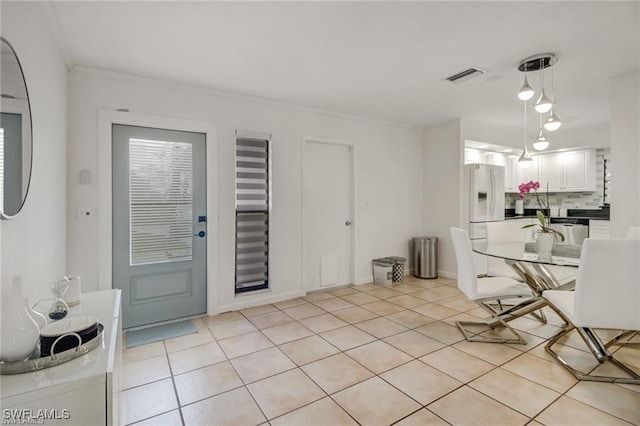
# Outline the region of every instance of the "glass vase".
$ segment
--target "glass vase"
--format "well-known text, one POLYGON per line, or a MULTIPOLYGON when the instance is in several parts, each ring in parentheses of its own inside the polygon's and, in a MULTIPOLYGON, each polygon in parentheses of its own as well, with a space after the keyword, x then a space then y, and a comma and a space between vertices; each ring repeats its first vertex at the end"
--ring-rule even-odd
POLYGON ((37 323, 29 314, 27 310, 28 302, 22 295, 22 289, 20 277, 14 277, 11 297, 3 307, 2 312, 2 329, 0 345, 0 360, 7 362, 23 361, 29 357, 33 352, 39 340, 39 328, 37 323))

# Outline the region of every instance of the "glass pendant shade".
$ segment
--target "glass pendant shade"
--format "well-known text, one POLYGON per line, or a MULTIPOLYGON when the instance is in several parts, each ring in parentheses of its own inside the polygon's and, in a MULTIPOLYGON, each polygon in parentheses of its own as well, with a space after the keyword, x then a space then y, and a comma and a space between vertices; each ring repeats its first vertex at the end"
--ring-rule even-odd
POLYGON ((538 100, 537 101, 534 107, 537 112, 542 114, 543 113, 549 112, 552 108, 552 102, 547 96, 544 90, 545 89, 543 89, 538 100))
POLYGON ((524 101, 528 100, 532 98, 534 94, 534 90, 533 89, 529 84, 528 82, 526 72, 524 82, 518 93, 518 97, 519 99, 524 101))
POLYGON ((542 128, 540 128, 539 133, 536 139, 532 144, 535 150, 540 151, 544 150, 549 146, 549 142, 546 138, 543 132, 542 128))
POLYGON ((544 125, 544 128, 548 131, 554 131, 558 129, 559 129, 562 124, 561 120, 559 118, 556 114, 555 112, 555 108, 552 108, 550 116, 547 119, 544 125))
POLYGON ((529 155, 525 146, 525 149, 522 154, 518 160, 518 167, 523 168, 528 168, 528 167, 532 166, 533 162, 532 158, 529 155))

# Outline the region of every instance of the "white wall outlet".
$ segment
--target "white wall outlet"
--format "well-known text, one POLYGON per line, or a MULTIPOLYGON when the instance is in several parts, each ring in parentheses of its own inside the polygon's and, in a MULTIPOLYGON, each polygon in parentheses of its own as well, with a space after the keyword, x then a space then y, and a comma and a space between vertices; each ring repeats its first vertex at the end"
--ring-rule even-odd
POLYGON ((78 207, 77 212, 77 219, 80 220, 90 220, 93 216, 93 209, 89 207, 78 207))

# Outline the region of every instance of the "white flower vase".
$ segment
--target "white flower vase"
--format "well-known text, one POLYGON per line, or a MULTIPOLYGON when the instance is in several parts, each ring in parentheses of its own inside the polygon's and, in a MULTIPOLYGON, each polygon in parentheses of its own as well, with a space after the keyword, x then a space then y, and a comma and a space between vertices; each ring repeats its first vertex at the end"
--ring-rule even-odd
POLYGON ((515 201, 515 214, 518 215, 523 215, 524 213, 524 200, 521 200, 519 199, 515 201))
POLYGON ((8 303, 2 308, 1 326, 2 330, 0 344, 0 360, 7 362, 23 361, 29 357, 34 351, 39 339, 39 328, 37 323, 29 314, 27 310, 28 302, 22 295, 22 289, 21 282, 19 277, 14 277, 13 284, 12 293, 8 303))
POLYGON ((555 243, 555 233, 548 233, 540 232, 536 238, 539 253, 547 253, 547 254, 551 253, 553 247, 555 243))

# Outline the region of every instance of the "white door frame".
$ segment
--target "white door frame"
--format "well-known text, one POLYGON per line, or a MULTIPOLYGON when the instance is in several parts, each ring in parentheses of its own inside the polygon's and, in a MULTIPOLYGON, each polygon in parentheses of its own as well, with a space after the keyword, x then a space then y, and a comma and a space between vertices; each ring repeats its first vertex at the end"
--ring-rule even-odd
POLYGON ((304 189, 305 175, 305 147, 307 143, 313 143, 345 146, 350 147, 350 159, 349 163, 350 169, 350 196, 349 194, 350 204, 349 208, 351 219, 350 234, 350 248, 349 252, 350 256, 350 282, 355 285, 355 240, 357 225, 358 222, 355 214, 356 174, 356 146, 351 142, 317 137, 305 136, 302 141, 301 169, 302 171, 301 194, 301 231, 302 239, 301 243, 302 251, 302 272, 303 289, 306 294, 309 283, 306 282, 305 273, 306 269, 305 260, 305 244, 306 240, 305 229, 305 217, 304 213, 305 199, 304 189))
POLYGON ((218 196, 217 159, 218 153, 216 125, 212 122, 191 120, 135 113, 100 109, 98 113, 98 161, 99 165, 98 204, 98 290, 104 290, 111 289, 113 284, 112 277, 112 136, 112 124, 118 124, 167 129, 202 133, 206 134, 206 176, 207 198, 207 280, 206 284, 207 296, 207 314, 213 315, 218 313, 218 248, 219 244, 218 221, 218 196))

